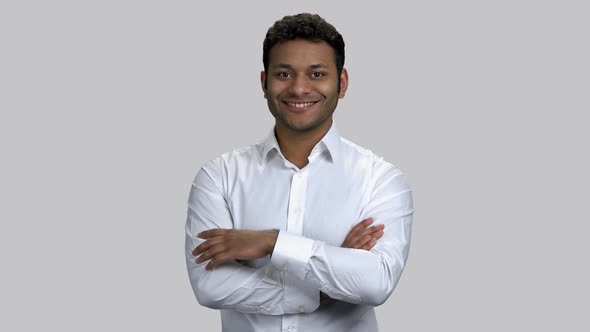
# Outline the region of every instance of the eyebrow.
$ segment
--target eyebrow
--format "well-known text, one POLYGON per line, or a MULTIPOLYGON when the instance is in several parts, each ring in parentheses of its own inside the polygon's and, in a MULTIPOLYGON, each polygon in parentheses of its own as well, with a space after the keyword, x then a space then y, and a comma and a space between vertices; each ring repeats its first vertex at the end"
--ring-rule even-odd
MULTIPOLYGON (((289 64, 282 63, 276 64, 278 65, 273 66, 273 69, 280 68, 293 69, 293 66, 289 64)), ((308 66, 311 69, 328 68, 328 66, 323 64, 315 64, 308 66)))

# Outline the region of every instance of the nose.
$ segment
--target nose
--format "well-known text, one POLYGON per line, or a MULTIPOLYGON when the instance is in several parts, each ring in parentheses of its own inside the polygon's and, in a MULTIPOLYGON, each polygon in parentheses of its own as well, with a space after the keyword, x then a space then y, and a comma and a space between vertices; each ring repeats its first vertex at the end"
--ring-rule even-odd
POLYGON ((290 87, 290 91, 293 95, 297 96, 301 96, 307 94, 309 94, 311 90, 311 83, 308 78, 304 75, 298 75, 291 81, 292 83, 290 87))

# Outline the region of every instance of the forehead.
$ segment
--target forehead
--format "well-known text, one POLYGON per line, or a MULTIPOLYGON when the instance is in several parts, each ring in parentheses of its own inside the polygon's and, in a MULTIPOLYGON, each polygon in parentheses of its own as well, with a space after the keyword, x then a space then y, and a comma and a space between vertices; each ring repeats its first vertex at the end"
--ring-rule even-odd
POLYGON ((279 64, 288 64, 294 66, 307 66, 321 64, 330 67, 336 67, 335 60, 335 52, 331 46, 324 41, 317 42, 299 39, 297 39, 280 43, 272 47, 269 53, 269 69, 279 64))

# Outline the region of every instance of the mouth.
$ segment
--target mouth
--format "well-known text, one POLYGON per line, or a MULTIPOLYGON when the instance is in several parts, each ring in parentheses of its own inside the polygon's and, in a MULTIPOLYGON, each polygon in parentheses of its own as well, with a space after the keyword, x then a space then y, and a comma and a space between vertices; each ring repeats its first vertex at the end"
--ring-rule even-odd
POLYGON ((283 101, 283 103, 287 105, 289 110, 291 111, 298 112, 302 112, 307 110, 313 107, 318 101, 283 101))

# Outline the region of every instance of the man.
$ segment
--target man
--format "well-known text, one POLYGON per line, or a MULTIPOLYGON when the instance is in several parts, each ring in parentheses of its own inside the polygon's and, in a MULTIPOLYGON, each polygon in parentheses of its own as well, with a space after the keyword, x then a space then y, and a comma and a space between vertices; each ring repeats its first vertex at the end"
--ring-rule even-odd
POLYGON ((199 304, 221 310, 223 331, 339 331, 378 331, 374 307, 385 302, 392 292, 401 274, 408 254, 413 210, 411 191, 402 173, 394 165, 341 137, 331 118, 339 100, 344 97, 348 84, 348 75, 344 65, 344 41, 335 28, 317 15, 300 14, 284 17, 268 30, 263 46, 264 70, 261 74, 261 85, 270 111, 275 118, 275 126, 263 142, 227 153, 209 162, 198 172, 191 189, 186 230, 186 256, 190 280, 199 304))

